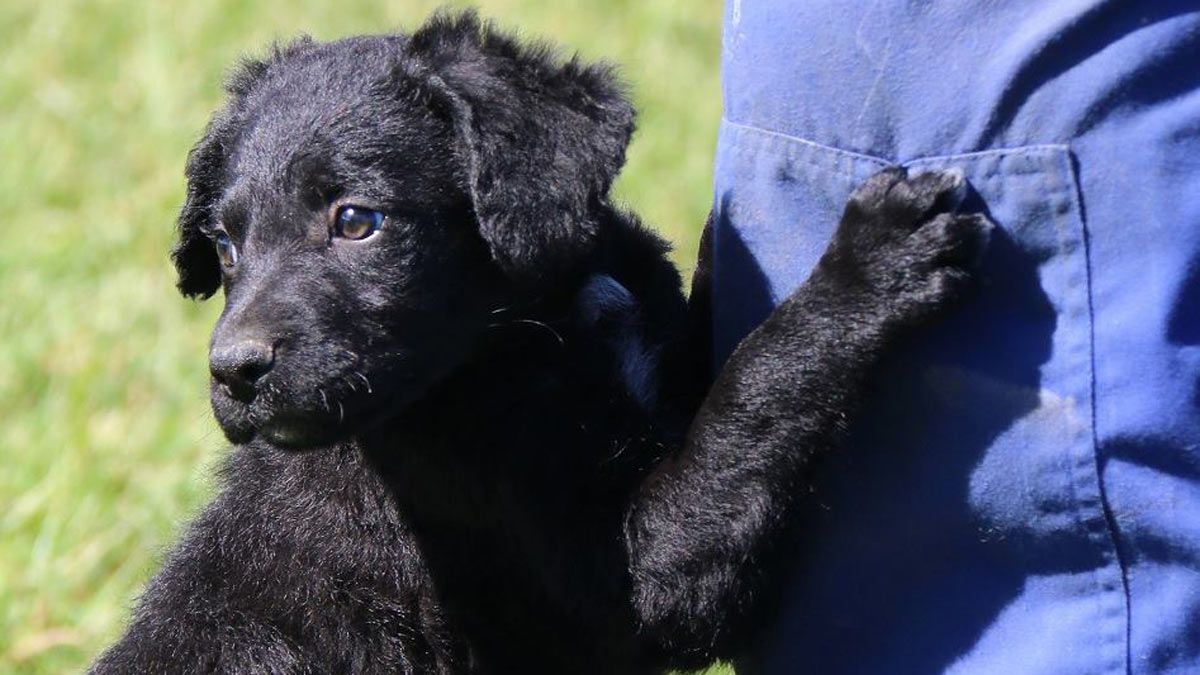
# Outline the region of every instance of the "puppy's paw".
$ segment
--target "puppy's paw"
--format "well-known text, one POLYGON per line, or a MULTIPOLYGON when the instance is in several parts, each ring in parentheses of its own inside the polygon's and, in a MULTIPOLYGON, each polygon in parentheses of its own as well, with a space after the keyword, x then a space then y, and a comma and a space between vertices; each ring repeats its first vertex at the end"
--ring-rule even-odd
POLYGON ((818 269, 841 287, 854 294, 889 321, 904 322, 918 320, 947 306, 969 287, 993 226, 983 215, 957 213, 967 193, 967 183, 961 171, 929 172, 910 177, 903 168, 889 168, 870 178, 852 194, 835 236, 818 269))

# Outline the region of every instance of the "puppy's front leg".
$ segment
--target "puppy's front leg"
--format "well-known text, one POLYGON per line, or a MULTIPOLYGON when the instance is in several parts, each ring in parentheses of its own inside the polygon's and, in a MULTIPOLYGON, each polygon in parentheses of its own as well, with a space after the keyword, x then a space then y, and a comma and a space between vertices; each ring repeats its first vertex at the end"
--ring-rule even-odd
POLYGON ((866 383, 888 347, 904 330, 921 324, 962 294, 971 279, 970 268, 985 243, 990 225, 981 215, 954 215, 965 191, 964 179, 956 173, 931 173, 908 178, 903 169, 889 169, 875 176, 853 193, 831 244, 808 281, 796 291, 740 344, 723 368, 693 422, 683 448, 655 471, 643 486, 627 516, 626 530, 637 611, 647 637, 677 666, 699 666, 715 658, 730 657, 733 644, 748 627, 764 589, 777 575, 771 561, 805 485, 807 460, 835 445, 857 407, 866 383))

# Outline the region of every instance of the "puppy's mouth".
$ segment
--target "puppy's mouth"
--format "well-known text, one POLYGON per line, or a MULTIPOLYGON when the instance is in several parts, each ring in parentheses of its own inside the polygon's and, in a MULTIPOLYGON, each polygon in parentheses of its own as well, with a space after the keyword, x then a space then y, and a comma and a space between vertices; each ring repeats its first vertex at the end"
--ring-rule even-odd
POLYGON ((348 434, 347 429, 355 428, 369 413, 370 402, 365 395, 342 395, 337 398, 323 389, 316 389, 309 395, 305 393, 281 395, 279 388, 272 387, 249 398, 232 396, 229 390, 219 385, 213 385, 211 393, 211 402, 216 419, 231 443, 244 444, 258 438, 284 449, 300 450, 329 445, 345 439, 348 434))
POLYGON ((319 419, 291 414, 283 414, 274 416, 264 421, 258 429, 256 434, 275 446, 291 450, 302 450, 331 444, 341 439, 344 434, 337 420, 319 419))
POLYGON ((228 399, 220 400, 214 394, 213 405, 217 420, 229 441, 235 444, 245 444, 255 439, 261 439, 275 446, 289 450, 303 450, 328 446, 344 440, 350 435, 348 429, 357 428, 369 414, 364 411, 356 410, 352 419, 344 414, 331 414, 322 410, 271 410, 262 405, 252 403, 248 404, 228 399))
POLYGON ((385 392, 377 388, 368 389, 364 386, 340 388, 328 385, 297 392, 277 383, 247 401, 236 398, 220 385, 213 385, 211 396, 215 416, 226 436, 233 444, 245 444, 257 438, 283 449, 298 451, 329 446, 346 440, 358 432, 371 427, 391 411, 395 411, 402 401, 412 399, 390 386, 385 392))

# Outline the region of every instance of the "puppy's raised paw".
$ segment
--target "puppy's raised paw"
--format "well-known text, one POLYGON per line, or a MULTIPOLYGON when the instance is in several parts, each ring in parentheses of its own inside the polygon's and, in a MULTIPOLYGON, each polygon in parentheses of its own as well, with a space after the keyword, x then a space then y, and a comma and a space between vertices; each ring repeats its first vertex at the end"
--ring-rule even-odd
POLYGON ((910 177, 905 169, 894 166, 871 177, 851 195, 835 236, 818 269, 836 279, 840 286, 860 295, 860 299, 887 321, 905 323, 922 319, 949 305, 971 285, 977 265, 994 225, 980 213, 958 213, 969 189, 963 173, 957 170, 926 172, 910 177))

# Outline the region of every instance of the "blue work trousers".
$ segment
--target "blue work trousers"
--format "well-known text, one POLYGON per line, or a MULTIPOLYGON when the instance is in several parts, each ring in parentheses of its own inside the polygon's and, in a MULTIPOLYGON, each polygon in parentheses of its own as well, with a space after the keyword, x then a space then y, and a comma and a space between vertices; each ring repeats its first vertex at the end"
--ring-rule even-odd
POLYGON ((850 191, 873 173, 895 163, 915 171, 959 167, 998 227, 985 258, 979 294, 937 326, 912 336, 874 383, 867 408, 854 421, 848 445, 822 464, 780 615, 740 667, 762 673, 990 673, 1003 674, 1200 673, 1200 2, 1073 0, 727 0, 723 52, 724 118, 720 132, 715 179, 714 336, 718 361, 809 273, 829 240, 850 191))

